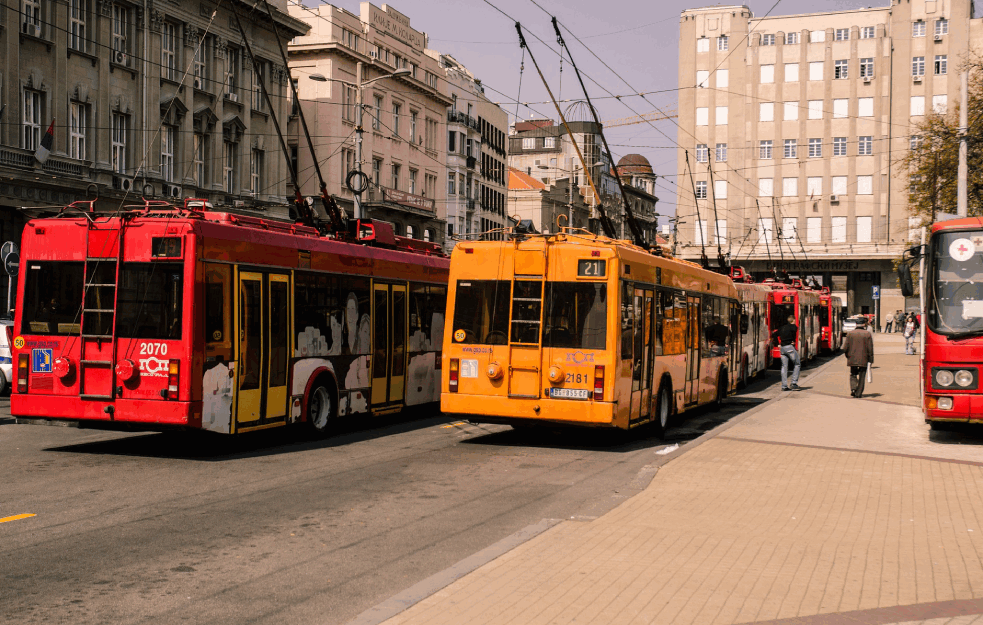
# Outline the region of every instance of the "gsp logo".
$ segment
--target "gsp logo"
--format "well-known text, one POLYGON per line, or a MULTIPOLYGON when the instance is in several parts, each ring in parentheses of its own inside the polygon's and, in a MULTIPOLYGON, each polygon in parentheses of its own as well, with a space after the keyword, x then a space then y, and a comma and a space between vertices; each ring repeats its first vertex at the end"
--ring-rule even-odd
POLYGON ((575 351, 577 352, 568 353, 566 360, 568 362, 572 362, 576 364, 593 363, 594 361, 594 353, 585 353, 581 351, 575 351))
POLYGON ((155 357, 149 357, 138 361, 140 372, 146 374, 150 377, 166 377, 168 369, 168 361, 159 359, 155 357))

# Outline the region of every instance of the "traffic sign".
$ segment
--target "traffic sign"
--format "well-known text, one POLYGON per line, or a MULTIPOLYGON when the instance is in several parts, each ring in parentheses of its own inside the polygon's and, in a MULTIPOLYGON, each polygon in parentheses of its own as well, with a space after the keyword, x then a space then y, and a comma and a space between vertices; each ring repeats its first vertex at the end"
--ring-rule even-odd
POLYGON ((12 241, 5 241, 0 248, 0 260, 1 260, 11 253, 15 253, 19 252, 18 247, 16 243, 12 241))
POLYGON ((19 267, 19 254, 16 252, 10 252, 3 258, 4 268, 8 276, 15 277, 17 276, 19 267))
POLYGON ((877 285, 873 285, 872 288, 872 299, 877 300, 881 299, 880 298, 880 287, 877 285))

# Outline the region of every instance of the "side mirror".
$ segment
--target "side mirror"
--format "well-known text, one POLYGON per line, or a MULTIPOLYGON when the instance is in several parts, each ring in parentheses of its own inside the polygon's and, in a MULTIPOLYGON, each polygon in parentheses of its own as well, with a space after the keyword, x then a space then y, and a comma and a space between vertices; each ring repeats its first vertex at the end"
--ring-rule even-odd
POLYGON ((897 270, 899 284, 903 297, 910 297, 914 295, 913 283, 910 265, 906 264, 900 264, 897 270))
POLYGON ((740 328, 741 334, 746 334, 749 329, 749 315, 746 313, 742 313, 740 317, 740 328))
POLYGON ((908 249, 906 252, 911 258, 915 260, 919 259, 922 253, 923 245, 917 245, 908 249))

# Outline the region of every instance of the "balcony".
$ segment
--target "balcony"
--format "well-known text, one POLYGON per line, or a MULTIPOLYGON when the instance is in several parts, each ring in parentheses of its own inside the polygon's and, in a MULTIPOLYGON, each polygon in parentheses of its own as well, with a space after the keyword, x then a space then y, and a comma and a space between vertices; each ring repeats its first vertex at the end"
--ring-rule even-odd
MULTIPOLYGON (((89 173, 89 167, 84 162, 52 155, 47 160, 42 168, 46 172, 54 174, 79 178, 86 177, 89 173)), ((33 170, 35 166, 34 152, 30 150, 11 148, 0 148, 0 166, 10 167, 33 170)))
POLYGON ((464 125, 477 131, 481 130, 477 119, 463 112, 451 110, 447 115, 449 123, 456 123, 464 125))
POLYGON ((472 199, 468 198, 470 199, 466 199, 466 207, 468 211, 472 211, 475 209, 476 205, 476 199, 472 199))

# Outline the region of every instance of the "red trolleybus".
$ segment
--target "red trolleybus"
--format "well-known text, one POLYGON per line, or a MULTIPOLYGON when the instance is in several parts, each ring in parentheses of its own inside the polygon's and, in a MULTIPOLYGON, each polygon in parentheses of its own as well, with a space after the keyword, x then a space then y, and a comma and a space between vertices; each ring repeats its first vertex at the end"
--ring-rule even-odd
POLYGON ((842 306, 840 298, 829 294, 828 287, 824 287, 820 295, 819 321, 821 329, 820 350, 824 352, 835 352, 840 349, 843 337, 842 332, 842 306))
POLYGON ((316 434, 324 434, 339 416, 382 413, 436 400, 449 260, 433 244, 396 238, 386 224, 358 221, 359 243, 327 238, 311 227, 205 210, 204 201, 189 202, 181 209, 155 202, 112 216, 99 216, 74 205, 56 217, 30 220, 23 234, 15 323, 13 416, 33 422, 68 421, 80 426, 155 430, 178 427, 234 433, 306 421, 316 434))
MULTIPOLYGON (((820 300, 819 293, 791 285, 776 283, 768 283, 772 290, 769 300, 769 320, 771 332, 775 332, 787 322, 788 316, 793 315, 799 329, 795 344, 802 362, 806 362, 816 356, 819 352, 821 336, 820 313, 820 300)), ((774 361, 780 361, 781 354, 778 345, 772 347, 772 354, 774 361)))
POLYGON ((569 229, 558 235, 512 235, 511 240, 460 243, 452 253, 447 313, 452 321, 445 338, 441 406, 445 413, 456 413, 471 421, 519 425, 537 422, 627 429, 650 422, 663 432, 671 416, 724 398, 736 383, 740 312, 736 289, 729 278, 684 261, 657 256, 635 245, 569 229))
MULTIPOLYGON (((980 370, 983 365, 983 218, 971 218, 934 223, 925 250, 922 275, 923 327, 922 373, 925 419, 935 429, 948 422, 983 423, 983 394, 980 383, 980 370)), ((905 265, 901 279, 904 295, 911 295, 910 273, 904 276, 905 265)))
POLYGON ((749 380, 770 367, 772 362, 771 340, 768 313, 769 301, 772 290, 767 285, 751 283, 750 278, 742 269, 735 267, 730 271, 741 302, 743 314, 749 323, 742 325, 741 346, 742 350, 738 381, 740 386, 746 386, 749 380))

